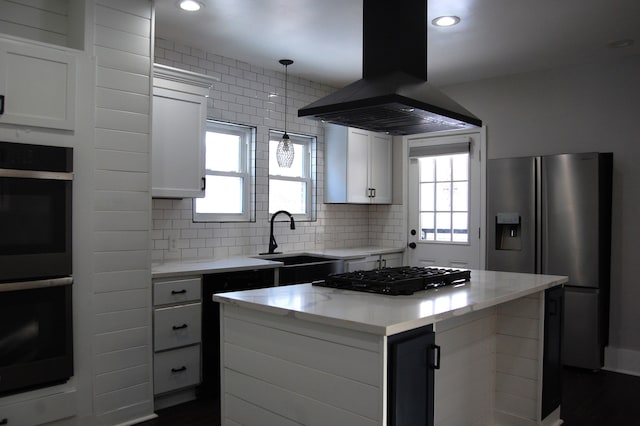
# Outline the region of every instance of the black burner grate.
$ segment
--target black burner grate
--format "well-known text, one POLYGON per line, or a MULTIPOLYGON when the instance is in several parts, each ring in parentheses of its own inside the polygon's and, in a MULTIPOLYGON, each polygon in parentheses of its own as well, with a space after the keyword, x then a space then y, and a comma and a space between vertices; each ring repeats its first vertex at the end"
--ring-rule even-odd
POLYGON ((463 283, 470 280, 470 270, 436 267, 406 267, 389 268, 367 271, 357 271, 345 273, 331 274, 323 281, 319 281, 312 283, 315 285, 336 288, 392 295, 409 295, 422 290, 463 283))

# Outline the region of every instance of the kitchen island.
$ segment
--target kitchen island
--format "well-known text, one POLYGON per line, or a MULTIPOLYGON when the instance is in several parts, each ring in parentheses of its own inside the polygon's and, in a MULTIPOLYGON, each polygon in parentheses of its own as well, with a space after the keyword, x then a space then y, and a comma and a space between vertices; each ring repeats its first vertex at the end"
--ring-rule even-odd
POLYGON ((545 291, 567 282, 567 277, 472 270, 470 283, 418 292, 408 296, 390 296, 313 286, 309 284, 216 294, 214 300, 221 303, 222 425, 391 425, 403 401, 398 401, 396 375, 403 348, 393 343, 406 334, 433 335, 439 349, 425 348, 428 363, 440 364, 435 373, 435 388, 428 402, 434 401, 434 424, 512 425, 559 425, 559 403, 543 416, 543 367, 545 318, 549 313, 545 306, 545 291))

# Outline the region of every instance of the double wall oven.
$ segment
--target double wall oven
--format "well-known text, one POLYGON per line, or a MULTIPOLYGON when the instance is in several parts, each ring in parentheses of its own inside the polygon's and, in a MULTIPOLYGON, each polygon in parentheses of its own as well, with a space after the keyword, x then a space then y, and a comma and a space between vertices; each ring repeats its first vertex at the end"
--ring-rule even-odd
POLYGON ((71 148, 4 142, 0 142, 0 396, 66 381, 73 375, 72 310, 72 255, 71 244, 72 226, 71 215, 72 205, 73 153, 71 148))

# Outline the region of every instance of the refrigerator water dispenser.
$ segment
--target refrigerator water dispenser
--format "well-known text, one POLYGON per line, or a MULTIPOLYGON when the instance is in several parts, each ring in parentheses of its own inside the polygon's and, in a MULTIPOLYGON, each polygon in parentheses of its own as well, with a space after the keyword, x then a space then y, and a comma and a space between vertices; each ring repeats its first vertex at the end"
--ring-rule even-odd
POLYGON ((522 250, 521 233, 521 218, 519 213, 506 213, 502 212, 496 214, 496 250, 522 250))

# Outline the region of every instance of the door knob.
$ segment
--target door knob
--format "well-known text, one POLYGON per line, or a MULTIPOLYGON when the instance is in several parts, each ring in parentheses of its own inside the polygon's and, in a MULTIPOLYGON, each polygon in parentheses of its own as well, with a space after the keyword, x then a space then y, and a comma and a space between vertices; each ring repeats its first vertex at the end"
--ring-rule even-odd
POLYGON ((412 248, 410 249, 415 249, 417 246, 415 242, 412 242, 408 244, 408 247, 412 248))
POLYGON ((412 236, 414 236, 418 233, 417 232, 415 229, 410 229, 412 230, 410 232, 412 236))

